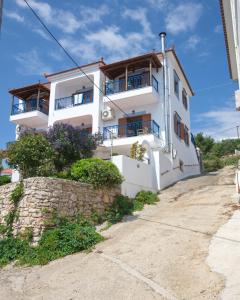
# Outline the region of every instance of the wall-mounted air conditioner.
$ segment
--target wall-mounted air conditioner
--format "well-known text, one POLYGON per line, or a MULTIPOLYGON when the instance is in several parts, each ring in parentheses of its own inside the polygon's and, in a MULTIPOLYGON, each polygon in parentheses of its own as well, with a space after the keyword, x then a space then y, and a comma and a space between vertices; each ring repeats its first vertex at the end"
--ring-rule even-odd
POLYGON ((102 112, 102 120, 104 121, 108 121, 114 119, 114 110, 112 108, 109 107, 105 108, 102 112))

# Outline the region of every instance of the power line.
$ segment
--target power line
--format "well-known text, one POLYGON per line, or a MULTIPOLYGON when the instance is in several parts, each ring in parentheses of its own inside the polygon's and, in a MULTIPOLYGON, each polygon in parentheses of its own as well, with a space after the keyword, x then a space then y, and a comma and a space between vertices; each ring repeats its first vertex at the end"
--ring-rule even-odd
POLYGON ((81 68, 77 62, 68 52, 65 48, 58 40, 50 30, 45 24, 40 17, 30 5, 27 1, 28 0, 23 0, 27 5, 34 15, 38 20, 51 37, 53 38, 58 45, 64 52, 72 62, 88 79, 102 94, 104 96, 116 107, 127 116, 129 115, 124 111, 106 95, 104 93, 100 87, 92 80, 90 76, 88 76, 86 72, 81 68))

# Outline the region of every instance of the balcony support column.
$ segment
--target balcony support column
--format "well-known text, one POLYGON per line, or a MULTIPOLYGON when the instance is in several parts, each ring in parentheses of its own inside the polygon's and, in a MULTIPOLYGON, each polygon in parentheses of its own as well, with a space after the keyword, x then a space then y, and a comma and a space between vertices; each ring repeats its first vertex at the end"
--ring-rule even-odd
POLYGON ((39 110, 39 106, 40 94, 40 87, 38 87, 37 101, 37 110, 39 110))
POLYGON ((150 86, 152 86, 152 60, 150 60, 149 63, 149 77, 150 75, 149 82, 150 86))
POLYGON ((14 98, 15 100, 14 95, 12 95, 11 106, 11 116, 13 113, 14 100, 14 98))
POLYGON ((127 64, 125 71, 125 89, 127 92, 128 88, 128 66, 127 64))

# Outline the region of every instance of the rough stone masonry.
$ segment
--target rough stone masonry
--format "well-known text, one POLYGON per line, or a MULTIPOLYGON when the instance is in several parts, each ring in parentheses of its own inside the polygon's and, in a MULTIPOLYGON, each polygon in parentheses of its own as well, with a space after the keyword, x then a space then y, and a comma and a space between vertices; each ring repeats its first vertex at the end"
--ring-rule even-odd
MULTIPOLYGON (((88 184, 61 179, 46 178, 40 177, 24 179, 24 193, 18 205, 18 216, 13 224, 13 229, 14 235, 22 232, 29 227, 33 230, 33 242, 38 242, 42 232, 45 227, 45 223, 49 217, 51 212, 55 211, 58 215, 65 216, 73 216, 81 213, 85 217, 90 217, 94 211, 99 214, 103 214, 106 208, 112 203, 115 196, 120 193, 120 188, 116 187, 111 189, 103 190, 97 190, 88 184)), ((17 183, 12 183, 0 187, 0 224, 5 224, 4 217, 8 214, 12 207, 10 200, 11 193, 15 187, 17 183)))

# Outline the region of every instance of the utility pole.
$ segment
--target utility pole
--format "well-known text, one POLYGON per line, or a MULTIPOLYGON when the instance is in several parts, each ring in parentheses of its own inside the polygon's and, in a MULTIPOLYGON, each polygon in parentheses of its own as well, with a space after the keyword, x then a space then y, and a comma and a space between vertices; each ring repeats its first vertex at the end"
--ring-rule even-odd
POLYGON ((237 131, 237 135, 238 139, 240 138, 239 135, 239 125, 236 126, 237 131))
POLYGON ((2 18, 3 14, 3 1, 5 0, 0 0, 0 31, 1 33, 2 20, 3 16, 2 18))

